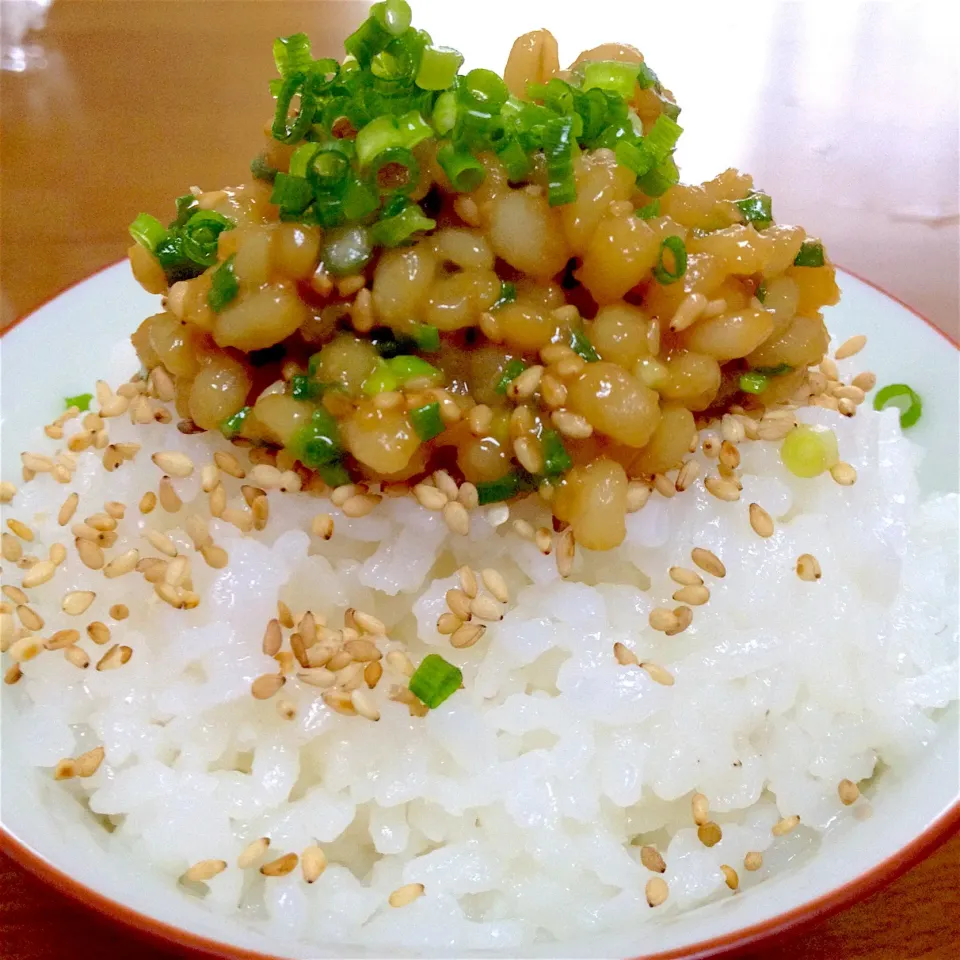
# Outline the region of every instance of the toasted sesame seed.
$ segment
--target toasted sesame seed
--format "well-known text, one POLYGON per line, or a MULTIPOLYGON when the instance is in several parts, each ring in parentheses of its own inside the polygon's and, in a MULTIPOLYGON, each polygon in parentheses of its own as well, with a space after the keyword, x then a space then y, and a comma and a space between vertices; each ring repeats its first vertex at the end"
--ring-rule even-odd
POLYGON ((323 702, 332 710, 340 715, 352 717, 356 715, 357 711, 352 702, 351 694, 343 690, 334 689, 332 690, 326 690, 322 695, 323 702))
POLYGON ((718 557, 711 551, 700 547, 692 549, 691 558, 696 566, 715 577, 720 578, 725 577, 726 573, 725 567, 718 557))
POLYGON ((349 653, 353 661, 365 663, 378 660, 382 658, 382 653, 374 642, 365 638, 360 638, 346 641, 344 645, 344 650, 349 653))
POLYGON ((806 553, 798 557, 796 565, 796 570, 798 577, 802 580, 809 582, 813 582, 819 580, 822 575, 820 564, 812 554, 806 553))
POLYGON ((288 629, 293 629, 295 625, 295 621, 288 605, 282 600, 278 600, 277 604, 278 614, 278 619, 281 625, 288 629))
POLYGON ((414 486, 413 491, 413 495, 421 505, 427 509, 436 511, 443 510, 448 501, 448 499, 444 493, 434 486, 421 483, 414 486))
POLYGON ((366 690, 360 689, 356 689, 351 692, 350 697, 351 702, 357 714, 371 721, 375 722, 380 719, 380 713, 370 695, 366 690))
POLYGON ((408 657, 401 651, 395 650, 387 653, 385 660, 388 666, 394 671, 404 676, 412 676, 415 671, 414 666, 408 657))
POLYGON ((668 686, 672 686, 675 681, 674 677, 663 666, 649 661, 641 661, 639 665, 648 675, 653 681, 661 685, 668 686))
POLYGON ((445 599, 448 607, 460 620, 465 621, 469 620, 471 615, 470 604, 470 599, 465 592, 458 588, 452 588, 445 593, 445 599))
POLYGON ((15 661, 5 672, 3 678, 5 684, 12 685, 17 683, 22 677, 23 673, 19 663, 15 661))
POLYGON ((484 584, 487 589, 496 599, 502 603, 509 603, 510 595, 506 582, 501 574, 496 570, 492 568, 484 568, 481 573, 481 577, 484 584))
POLYGON ((333 536, 334 528, 334 519, 330 513, 320 513, 313 517, 311 524, 311 529, 314 535, 318 536, 325 540, 329 540, 333 536))
POLYGON ((22 624, 27 629, 36 632, 42 630, 44 623, 44 619, 30 607, 21 603, 15 609, 16 613, 22 624))
POLYGON ((93 621, 86 626, 86 631, 91 640, 99 645, 104 645, 109 642, 111 635, 109 628, 103 623, 99 621, 93 621))
POLYGON ((298 855, 294 853, 288 853, 261 866, 258 872, 267 877, 276 877, 285 876, 292 872, 296 867, 299 861, 298 855))
POLYGON ((235 456, 231 453, 227 451, 216 451, 214 454, 214 464, 221 470, 234 478, 242 480, 246 478, 246 473, 235 456))
POLYGON ((226 507, 222 512, 221 517, 224 521, 234 526, 243 533, 248 533, 252 531, 254 527, 254 518, 252 513, 248 509, 244 509, 231 507, 226 507))
POLYGON ((327 661, 326 667, 334 672, 338 672, 353 664, 353 659, 349 653, 344 650, 340 650, 333 653, 327 661))
POLYGON ((211 515, 216 518, 222 518, 226 509, 227 499, 226 491, 222 483, 218 483, 209 495, 209 508, 211 515))
POLYGON ((486 626, 482 624, 466 623, 452 634, 450 638, 450 642, 453 647, 458 649, 462 649, 470 647, 476 644, 486 631, 486 626))
POLYGON ((148 514, 153 511, 158 501, 156 494, 151 491, 147 491, 141 498, 138 504, 139 511, 143 514, 148 514))
POLYGON ((698 476, 700 471, 700 465, 698 461, 691 459, 684 462, 677 475, 674 485, 676 492, 683 492, 690 487, 698 476))
POLYGON ((22 579, 22 584, 23 588, 28 589, 38 586, 49 581, 53 576, 56 570, 56 566, 51 560, 41 560, 32 565, 22 579))
POLYGON ((575 439, 585 439, 593 434, 593 426, 582 416, 564 408, 553 410, 550 417, 554 425, 563 435, 575 439))
POLYGON ((838 484, 844 486, 849 486, 855 484, 857 477, 857 473, 854 467, 848 463, 842 461, 833 465, 830 469, 830 473, 833 480, 838 484))
POLYGON ((12 533, 4 532, 0 537, 0 550, 4 559, 14 563, 21 559, 23 555, 23 549, 19 540, 12 533))
POLYGON ((48 650, 63 649, 74 644, 80 639, 80 635, 78 631, 74 629, 63 629, 56 632, 43 643, 48 650))
POLYGON ((95 774, 99 768, 105 756, 105 751, 103 746, 98 746, 86 752, 75 760, 77 777, 87 778, 95 774))
POLYGON ((312 884, 322 875, 327 865, 327 859, 323 850, 318 845, 310 845, 302 853, 300 859, 302 874, 306 883, 312 884))
POLYGON ((480 595, 471 600, 469 604, 470 613, 475 617, 481 620, 491 622, 496 622, 503 619, 503 612, 498 602, 492 597, 484 595, 480 595))
POLYGON ((75 761, 71 758, 66 758, 59 761, 55 767, 54 772, 54 780, 61 781, 67 779, 73 779, 76 775, 75 761))
POLYGON ((457 499, 458 493, 458 487, 455 481, 447 471, 441 469, 433 472, 432 477, 434 484, 448 499, 453 500, 457 499))
POLYGON ((671 481, 663 474, 658 473, 654 477, 653 482, 654 490, 664 497, 670 499, 677 493, 675 483, 671 481))
POLYGON ((280 690, 286 681, 284 677, 278 674, 264 674, 255 679, 251 686, 251 691, 252 695, 255 699, 262 700, 270 699, 280 690))
POLYGON ((161 478, 158 488, 158 498, 162 509, 169 513, 175 513, 179 511, 183 505, 181 499, 174 488, 170 477, 166 475, 161 478))
POLYGON ((535 531, 534 542, 537 548, 544 556, 549 556, 553 549, 553 533, 548 527, 540 527, 535 531))
POLYGON ((656 873, 664 873, 666 870, 666 864, 661 854, 652 845, 646 845, 641 847, 640 854, 641 862, 646 869, 656 873))
POLYGON ((79 501, 79 496, 76 492, 72 492, 66 499, 60 508, 57 519, 60 526, 65 526, 72 518, 76 511, 79 501))
POLYGON ((692 325, 700 318, 708 303, 707 298, 701 293, 692 293, 687 295, 676 310, 670 322, 669 328, 676 333, 686 329, 692 325))
POLYGON ((678 625, 677 617, 671 610, 661 607, 653 609, 650 613, 648 619, 649 625, 655 630, 665 632, 672 630, 678 625))
POLYGON ((694 571, 687 568, 677 566, 673 566, 668 571, 670 578, 675 582, 683 586, 697 586, 703 584, 703 579, 694 571))
POLYGON ((673 613, 676 619, 676 625, 664 631, 667 636, 673 636, 683 632, 693 623, 693 613, 689 606, 681 605, 673 609, 673 613))
POLYGON ((729 479, 724 478, 714 475, 705 478, 704 485, 707 491, 713 496, 720 500, 730 502, 739 500, 740 496, 740 491, 737 485, 729 479))
POLYGON ((731 867, 729 865, 723 864, 720 868, 723 874, 725 882, 729 889, 736 891, 739 886, 739 878, 735 870, 731 867))
POLYGON ((374 660, 366 664, 363 673, 364 681, 368 688, 372 689, 376 687, 382 677, 383 671, 382 663, 378 660, 374 660))
POLYGON ((109 609, 109 616, 116 621, 121 621, 126 619, 129 615, 129 608, 123 604, 114 604, 109 609))
POLYGON ((197 862, 187 869, 183 876, 186 880, 194 882, 206 882, 225 870, 227 865, 225 861, 216 859, 206 859, 197 862))
POLYGON ((458 501, 449 501, 442 507, 442 514, 444 521, 449 529, 455 534, 462 536, 466 536, 469 532, 470 528, 470 517, 465 507, 458 501))
POLYGON ((367 612, 358 610, 354 610, 354 619, 356 627, 363 633, 373 634, 379 636, 384 636, 387 632, 385 624, 378 618, 367 612))
POLYGON ((651 489, 647 484, 637 480, 633 480, 628 483, 626 508, 628 513, 632 513, 637 512, 645 506, 651 494, 651 489))
POLYGON ((745 439, 746 435, 743 423, 731 414, 724 414, 721 421, 721 435, 723 440, 731 444, 739 444, 745 439))
POLYGON ((418 899, 424 892, 424 885, 421 883, 408 883, 398 888, 391 893, 388 899, 389 905, 394 908, 401 908, 406 906, 418 899))
POLYGON ((662 877, 657 876, 649 879, 646 884, 645 889, 645 894, 648 905, 652 908, 656 907, 664 903, 667 899, 669 895, 669 887, 662 877))
POLYGON ((31 542, 34 540, 34 534, 31 528, 19 520, 14 518, 7 519, 7 525, 11 532, 24 541, 31 542))
POLYGON ((475 598, 478 593, 479 586, 476 574, 469 566, 464 565, 459 568, 457 573, 461 589, 469 599, 475 598))
POLYGON ((108 578, 114 578, 122 576, 134 570, 139 559, 139 551, 135 549, 131 549, 116 557, 109 562, 103 569, 104 576, 108 578))
POLYGON ((265 854, 270 845, 270 839, 267 837, 262 837, 253 841, 244 848, 237 860, 237 866, 241 869, 246 869, 250 867, 265 854))
POLYGON ((177 547, 170 537, 157 530, 148 528, 144 533, 145 539, 157 550, 169 557, 176 557, 178 552, 177 547))
POLYGON ((677 602, 691 606, 699 606, 708 602, 710 598, 710 593, 708 587, 701 585, 690 585, 682 587, 673 593, 672 598, 677 602))
POLYGON ((9 655, 14 661, 21 662, 26 662, 32 660, 43 651, 43 645, 39 638, 32 636, 27 636, 14 641, 10 646, 7 651, 9 655))
POLYGON ((761 868, 763 864, 763 857, 761 852, 751 851, 745 855, 743 863, 746 870, 752 872, 761 868))
POLYGON ((749 519, 751 527, 757 535, 763 538, 767 538, 773 535, 774 529, 774 523, 768 512, 758 504, 752 502, 749 506, 749 519))
POLYGON ((205 543, 200 548, 200 552, 208 566, 214 569, 221 569, 227 566, 229 559, 226 549, 212 543, 205 543))
POLYGON ((800 822, 800 815, 792 815, 781 819, 773 826, 771 831, 773 835, 778 837, 786 835, 793 831, 800 822))
POLYGON ((853 356, 860 352, 866 344, 867 338, 864 334, 851 337, 838 347, 834 354, 835 360, 842 360, 853 356))
MULTIPOLYGON (((336 675, 324 666, 312 666, 297 672, 297 678, 307 685, 323 689, 327 689, 331 687, 336 683, 337 679, 336 675)), ((312 654, 312 649, 307 654, 312 654)))
POLYGON ((856 387, 865 393, 869 392, 876 386, 877 378, 875 373, 869 371, 865 371, 856 375, 851 381, 851 385, 856 387))
POLYGON ((97 663, 96 668, 99 671, 105 671, 119 668, 128 662, 132 655, 133 650, 129 646, 114 644, 103 656, 97 663))
POLYGON ((856 783, 848 779, 842 779, 838 785, 838 794, 841 801, 844 805, 848 806, 854 803, 858 798, 860 794, 860 790, 856 783))
POLYGON ((737 469, 740 465, 741 459, 739 448, 726 439, 721 442, 718 458, 720 463, 731 470, 737 469))
POLYGON ((191 476, 195 470, 193 462, 187 455, 177 451, 161 451, 153 454, 151 460, 163 473, 180 478, 185 478, 191 476))
POLYGON ((0 484, 0 503, 10 503, 14 498, 17 490, 14 484, 8 481, 2 481, 0 484))
POLYGON ((615 658, 620 665, 629 666, 639 665, 639 661, 635 653, 621 642, 617 641, 614 645, 614 654, 615 658))
POLYGON ((282 634, 279 622, 275 619, 271 619, 268 623, 265 631, 262 643, 262 649, 263 653, 269 656, 274 656, 280 649, 282 645, 282 634))
POLYGON ((49 457, 43 454, 28 452, 23 452, 21 455, 21 462, 25 468, 35 473, 48 472, 53 468, 53 460, 49 457))
POLYGON ((90 659, 86 652, 80 647, 69 645, 64 648, 64 658, 73 665, 81 669, 86 669, 90 663, 90 659))
POLYGON ((722 831, 720 827, 716 822, 709 820, 698 826, 697 835, 699 840, 704 846, 711 847, 717 844, 722 838, 722 831))

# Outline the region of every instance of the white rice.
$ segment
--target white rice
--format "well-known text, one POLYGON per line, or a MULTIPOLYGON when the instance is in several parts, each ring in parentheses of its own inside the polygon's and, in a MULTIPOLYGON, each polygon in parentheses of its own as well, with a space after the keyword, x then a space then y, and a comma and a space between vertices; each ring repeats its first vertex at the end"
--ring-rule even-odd
MULTIPOLYGON (((53 765, 102 743, 107 757, 93 778, 64 781, 92 834, 118 858, 134 858, 176 884, 191 863, 214 857, 230 866, 204 886, 181 887, 213 909, 282 939, 456 949, 499 947, 631 927, 729 895, 720 866, 733 865, 746 889, 815 850, 832 828, 868 814, 878 763, 901 767, 937 736, 937 714, 957 695, 957 497, 921 501, 916 483, 917 450, 901 436, 896 413, 861 410, 853 420, 813 407, 799 416, 835 429, 842 457, 859 471, 855 486, 795 478, 780 465, 777 443, 742 444, 742 500, 731 505, 708 496, 700 483, 669 501, 656 495, 628 521, 627 542, 607 554, 578 550, 573 578, 561 581, 554 562, 512 531, 475 514, 469 539, 449 535, 440 518, 405 499, 386 500, 369 517, 353 520, 314 496, 269 493, 271 520, 265 532, 246 537, 216 519, 210 528, 231 561, 219 572, 204 565, 177 523, 206 504, 197 476, 174 483, 187 505, 179 514, 138 514, 136 502, 161 476, 148 455, 176 448, 209 463, 212 439, 111 420, 111 439, 145 443, 135 462, 107 475, 92 454, 80 455, 78 521, 114 499, 129 504, 113 556, 134 545, 153 556, 138 531, 164 529, 192 557, 199 608, 175 612, 136 574, 111 580, 82 566, 55 515, 68 490, 41 474, 3 512, 33 525, 38 556, 59 540, 70 554, 51 582, 31 591, 31 604, 47 621, 42 635, 101 619, 134 654, 121 670, 80 671, 54 651, 23 664, 24 679, 4 692, 18 703, 4 743, 49 782, 53 765), (277 667, 261 650, 262 633, 280 598, 295 612, 310 608, 338 626, 347 605, 374 612, 415 663, 434 650, 463 669, 465 687, 422 720, 387 698, 390 672, 372 694, 383 716, 378 723, 337 715, 324 706, 316 689, 291 679, 282 693, 298 706, 292 721, 249 694, 252 679, 277 667), (473 648, 457 651, 435 629, 457 565, 499 568, 513 595, 506 616, 473 648), (647 626, 652 607, 673 604, 669 566, 688 566, 695 545, 712 549, 727 566, 724 580, 704 576, 712 596, 685 632, 670 638, 647 626), (260 836, 271 837, 270 858, 320 844, 331 864, 312 886, 297 871, 278 879, 235 866, 243 847, 260 836), (654 843, 667 861, 668 902, 654 911, 646 904, 640 844, 654 843), (724 838, 710 849, 699 842, 691 814, 691 795, 705 793, 724 838), (677 681, 668 688, 612 657, 615 640, 668 669, 677 681), (60 613, 61 596, 74 589, 94 589, 98 598, 81 618, 60 613), (759 539, 746 520, 750 501, 763 505, 778 525, 771 539, 759 539), (389 893, 405 883, 423 883, 424 895, 402 910, 388 907, 389 893), (335 515, 336 531, 329 543, 309 535, 311 517, 324 509, 335 515), (803 552, 816 555, 824 574, 817 584, 799 580, 794 565, 803 552), (842 806, 836 787, 841 779, 866 782, 855 805, 842 806), (784 838, 770 834, 777 819, 798 814, 802 825, 784 838), (764 867, 753 874, 742 869, 747 851, 763 851, 764 867), (130 607, 130 619, 114 624, 107 610, 121 601, 130 607)), ((549 522, 529 500, 512 515, 549 522)), ((105 652, 84 637, 80 644, 95 661, 105 652)), ((20 571, 5 563, 4 583, 20 583, 20 571)))

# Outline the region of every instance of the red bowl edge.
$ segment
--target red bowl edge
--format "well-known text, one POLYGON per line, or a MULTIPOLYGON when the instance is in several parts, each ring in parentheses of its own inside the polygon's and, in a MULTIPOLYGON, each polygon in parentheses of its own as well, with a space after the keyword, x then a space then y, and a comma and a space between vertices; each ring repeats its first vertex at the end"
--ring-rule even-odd
MULTIPOLYGON (((729 955, 774 939, 821 921, 880 890, 923 859, 960 829, 960 803, 959 799, 909 844, 855 879, 816 899, 757 924, 715 938, 661 953, 639 955, 631 960, 702 960, 729 955)), ((62 893, 141 934, 205 955, 240 960, 284 960, 274 955, 264 954, 197 935, 142 914, 78 882, 15 838, 0 824, 0 849, 26 869, 62 893)), ((960 344, 911 306, 871 281, 837 264, 842 270, 905 308, 960 351, 960 344)), ((66 286, 0 331, 0 337, 61 295, 127 259, 121 258, 66 286)))

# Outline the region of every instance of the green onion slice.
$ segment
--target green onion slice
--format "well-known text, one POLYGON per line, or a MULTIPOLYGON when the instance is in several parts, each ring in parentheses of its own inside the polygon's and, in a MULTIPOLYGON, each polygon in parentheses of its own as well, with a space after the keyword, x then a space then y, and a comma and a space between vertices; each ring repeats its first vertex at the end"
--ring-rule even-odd
POLYGON ((420 324, 413 330, 413 338, 418 349, 424 352, 431 353, 439 351, 441 343, 439 331, 437 327, 429 324, 420 324))
POLYGON ((687 264, 687 255, 684 241, 679 236, 668 236, 661 244, 659 259, 653 270, 654 276, 658 282, 664 285, 671 284, 679 280, 685 275, 687 264), (666 250, 673 255, 674 266, 671 271, 665 264, 664 257, 666 250))
POLYGON ((549 121, 544 131, 543 149, 547 160, 548 200, 550 207, 570 203, 576 198, 576 186, 573 171, 573 152, 575 141, 573 134, 573 118, 568 116, 549 121))
POLYGON ((794 265, 800 267, 823 267, 825 262, 823 246, 819 240, 805 240, 797 254, 794 261, 794 265))
POLYGON ((522 359, 518 358, 511 358, 505 365, 495 385, 495 391, 499 394, 506 394, 509 384, 526 369, 526 365, 522 359))
POLYGON ((446 428, 441 416, 439 402, 433 402, 410 411, 410 418, 415 430, 422 441, 426 442, 436 437, 446 428))
POLYGON ((555 477, 564 473, 572 467, 572 460, 564 445, 558 432, 552 429, 545 429, 542 433, 540 438, 544 461, 544 473, 549 477, 555 477))
POLYGON ((312 63, 311 44, 308 36, 302 32, 285 37, 278 37, 273 44, 273 53, 277 70, 281 77, 285 79, 292 74, 299 73, 306 73, 310 68, 312 63))
POLYGON ((375 396, 381 393, 394 391, 401 385, 397 376, 382 359, 374 370, 361 384, 361 391, 368 396, 375 396))
POLYGON ((532 491, 536 486, 531 477, 518 471, 512 471, 503 477, 496 480, 477 483, 479 505, 483 505, 508 500, 522 492, 532 491))
POLYGON ((573 330, 571 333, 571 339, 570 346, 581 358, 588 362, 598 362, 600 358, 595 349, 587 337, 586 333, 582 330, 573 330))
POLYGON ((272 136, 280 142, 290 144, 295 143, 302 139, 312 124, 317 104, 315 96, 307 90, 307 79, 304 73, 294 73, 285 78, 278 94, 276 110, 271 129, 272 136), (291 121, 289 113, 293 98, 300 95, 299 109, 291 121))
POLYGON ((428 654, 423 660, 409 680, 409 690, 428 707, 435 710, 461 687, 463 677, 460 669, 449 663, 437 654, 428 654))
POLYGON ((911 427, 919 420, 922 414, 922 399, 911 387, 905 384, 892 384, 880 389, 875 396, 873 404, 875 410, 879 411, 891 405, 901 408, 900 423, 902 430, 911 427))
POLYGON ((648 219, 660 216, 660 198, 656 198, 646 205, 640 208, 635 211, 636 216, 642 219, 648 219))
POLYGON ((638 65, 620 61, 595 61, 586 63, 583 70, 583 83, 582 88, 585 92, 595 88, 607 91, 626 100, 632 99, 637 81, 638 65))
POLYGON ((212 210, 201 210, 194 213, 179 231, 182 238, 182 249, 185 256, 195 263, 206 267, 214 265, 217 261, 218 238, 221 233, 234 227, 234 221, 212 210))
POLYGON ((93 398, 93 394, 89 393, 86 393, 64 398, 65 410, 75 406, 80 412, 85 412, 89 410, 90 404, 93 398))
POLYGON ((308 375, 304 374, 295 374, 290 381, 292 399, 301 400, 314 400, 321 397, 323 390, 323 385, 308 375))
POLYGON ((767 292, 766 282, 762 280, 756 289, 755 295, 761 304, 765 303, 767 292))
POLYGON ((385 2, 376 3, 371 8, 371 13, 385 31, 393 36, 398 36, 402 34, 409 28, 412 17, 411 9, 406 0, 385 0, 385 2))
POLYGON ((782 363, 772 367, 758 367, 754 368, 753 372, 769 377, 776 377, 793 371, 793 368, 790 364, 782 363))
POLYGON ((466 147, 448 142, 440 146, 437 152, 437 160, 447 176, 454 191, 464 193, 471 192, 479 187, 486 175, 486 171, 482 163, 474 157, 466 147))
POLYGON ((400 193, 405 195, 410 193, 417 185, 419 177, 419 164, 411 151, 403 147, 389 147, 376 156, 371 162, 369 172, 370 180, 382 194, 400 193))
POLYGON ((416 204, 409 204, 398 214, 381 220, 373 226, 372 231, 374 242, 386 247, 396 247, 408 242, 416 232, 432 230, 436 225, 436 221, 425 216, 421 208, 416 204))
POLYGON ((281 172, 277 172, 270 198, 270 202, 278 206, 282 215, 298 215, 304 212, 314 198, 314 192, 309 182, 304 178, 281 172))
POLYGON ((736 202, 737 206, 747 223, 753 223, 759 229, 763 229, 772 223, 772 201, 768 195, 758 192, 752 192, 747 197, 736 202))
POLYGON ((516 285, 509 281, 502 281, 501 286, 500 293, 496 301, 491 305, 490 310, 495 310, 509 303, 516 301, 517 297, 516 285))
POLYGON ((315 468, 335 463, 340 457, 342 452, 336 420, 324 407, 318 407, 313 413, 309 422, 297 430, 289 445, 295 456, 306 466, 315 468))
POLYGON ((147 213, 140 213, 129 226, 129 231, 134 240, 146 248, 149 252, 154 253, 158 245, 167 236, 167 230, 158 219, 147 213))
POLYGON ((443 373, 438 369, 421 358, 414 355, 399 355, 384 362, 400 384, 404 385, 413 380, 425 380, 435 384, 443 381, 443 373))
POLYGON ((323 480, 329 487, 334 488, 349 483, 351 479, 348 470, 339 462, 319 465, 315 468, 323 480))
POLYGON ((443 91, 451 87, 464 60, 463 55, 454 49, 440 46, 427 45, 423 50, 415 80, 416 85, 422 89, 432 91, 443 91))
POLYGON ((244 406, 241 410, 222 421, 220 425, 221 432, 227 439, 231 439, 235 437, 240 433, 247 418, 252 412, 252 408, 248 406, 244 406))
POLYGON ((756 371, 750 371, 739 376, 739 386, 742 391, 754 394, 759 394, 765 391, 769 384, 769 378, 765 375, 756 371))
POLYGON ((231 255, 228 259, 219 265, 211 276, 211 286, 207 298, 209 306, 216 313, 222 312, 237 296, 239 292, 239 285, 234 272, 234 263, 235 255, 231 255))

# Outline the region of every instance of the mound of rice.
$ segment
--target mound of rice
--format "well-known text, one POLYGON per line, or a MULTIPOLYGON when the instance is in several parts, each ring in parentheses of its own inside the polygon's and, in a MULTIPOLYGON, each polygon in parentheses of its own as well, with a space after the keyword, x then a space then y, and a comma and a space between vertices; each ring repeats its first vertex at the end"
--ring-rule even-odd
MULTIPOLYGON (((921 502, 916 482, 917 452, 901 435, 896 413, 862 410, 852 419, 809 407, 798 418, 835 429, 843 456, 859 473, 854 486, 795 478, 781 466, 777 442, 742 444, 742 500, 722 503, 697 484, 670 500, 657 495, 628 519, 627 541, 607 554, 578 550, 572 577, 560 580, 555 560, 515 533, 501 506, 474 516, 470 537, 452 536, 440 518, 407 499, 386 499, 372 514, 354 520, 315 496, 269 492, 270 522, 250 536, 215 518, 210 531, 230 557, 223 570, 193 563, 197 608, 174 611, 136 573, 110 580, 82 565, 73 550, 51 581, 31 591, 31 606, 47 620, 43 634, 100 620, 134 653, 122 669, 80 669, 52 650, 22 664, 23 678, 6 692, 19 706, 4 743, 48 781, 57 762, 103 744, 106 758, 92 777, 66 780, 95 835, 120 858, 136 858, 209 906, 285 938, 435 948, 509 947, 644 923, 730 894, 721 865, 735 868, 743 890, 811 852, 835 826, 868 813, 878 764, 901 765, 937 736, 937 712, 956 697, 958 570, 954 495, 921 502), (416 664, 431 650, 462 668, 465 687, 422 719, 388 698, 390 667, 372 694, 380 722, 339 715, 324 705, 317 689, 290 678, 282 693, 297 709, 291 720, 251 694, 251 681, 278 668, 260 645, 280 599, 296 613, 309 609, 339 626, 347 606, 375 613, 389 628, 382 650, 403 649, 416 664), (473 648, 457 650, 435 628, 460 564, 500 570, 511 590, 504 615, 473 648), (703 573, 710 595, 686 631, 671 637, 650 628, 647 616, 678 588, 666 571, 689 562, 694 547, 712 550, 727 567, 722 580, 703 573), (319 844, 329 865, 312 885, 297 870, 273 877, 236 866, 239 854, 258 837, 271 838, 261 863, 319 844), (655 911, 647 905, 642 846, 654 845, 663 856, 669 899, 655 911), (723 838, 711 847, 701 842, 690 810, 693 792, 703 792, 723 838), (615 641, 670 672, 669 686, 612 655, 615 641), (228 867, 202 885, 180 879, 190 864, 223 859, 228 867), (760 538, 747 521, 750 502, 761 503, 777 524, 773 536, 760 538), (97 591, 82 618, 60 612, 68 590, 97 591), (335 533, 327 542, 310 534, 311 518, 323 509, 335 516, 335 533), (423 884, 423 895, 400 910, 387 904, 390 893, 407 884, 423 884), (796 575, 797 557, 814 554, 823 576, 813 583, 796 575), (860 781, 860 799, 845 807, 837 793, 840 780, 860 781), (801 825, 781 837, 771 833, 775 822, 797 815, 801 825), (744 869, 747 852, 763 853, 761 869, 744 869), (131 615, 116 623, 108 611, 122 602, 131 615)), ((112 556, 136 545, 145 556, 144 528, 166 531, 182 552, 194 553, 180 522, 192 510, 209 517, 197 475, 173 482, 186 507, 141 516, 135 504, 160 478, 150 453, 181 449, 199 464, 210 462, 211 436, 183 436, 172 426, 135 427, 111 420, 111 439, 143 443, 135 461, 108 475, 94 455, 82 454, 72 487, 80 493, 79 519, 112 500, 128 504, 112 556)), ((4 511, 34 526, 37 555, 66 536, 55 518, 66 489, 41 474, 4 511)), ((549 515, 529 501, 512 507, 511 517, 549 525, 549 515)), ((79 643, 95 664, 105 651, 84 635, 79 643)), ((4 583, 19 583, 19 572, 6 565, 4 583)), ((240 481, 225 478, 238 502, 240 481)))

